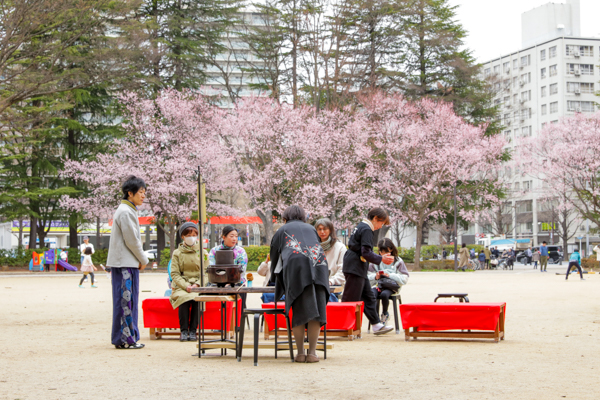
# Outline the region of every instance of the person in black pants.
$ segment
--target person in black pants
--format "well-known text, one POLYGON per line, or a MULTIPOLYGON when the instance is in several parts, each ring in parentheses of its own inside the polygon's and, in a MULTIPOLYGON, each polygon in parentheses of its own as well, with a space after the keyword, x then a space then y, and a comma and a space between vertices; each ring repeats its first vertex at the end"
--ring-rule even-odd
POLYGON ((359 223, 352 232, 348 244, 348 251, 344 254, 343 271, 346 281, 342 298, 342 302, 348 302, 363 301, 365 315, 372 325, 374 334, 378 335, 390 332, 392 329, 381 322, 376 309, 376 300, 367 274, 369 263, 378 264, 382 263, 389 265, 395 261, 392 255, 380 256, 374 253, 372 248, 373 232, 379 229, 384 225, 389 225, 389 216, 383 208, 373 208, 368 214, 368 218, 359 223))

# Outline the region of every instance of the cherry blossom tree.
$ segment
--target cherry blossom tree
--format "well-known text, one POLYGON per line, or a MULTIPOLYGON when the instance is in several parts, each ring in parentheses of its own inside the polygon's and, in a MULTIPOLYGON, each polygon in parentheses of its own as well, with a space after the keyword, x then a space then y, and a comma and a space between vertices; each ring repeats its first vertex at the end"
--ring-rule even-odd
POLYGON ((374 186, 393 216, 415 226, 417 231, 415 262, 418 267, 424 225, 428 219, 440 219, 445 217, 451 209, 455 189, 461 218, 473 221, 476 210, 497 199, 502 187, 496 178, 502 163, 504 139, 499 136, 485 136, 485 126, 472 126, 456 115, 450 105, 426 99, 411 104, 399 95, 390 95, 377 94, 362 101, 371 123, 373 152, 367 172, 371 175, 374 186))
MULTIPOLYGON (((162 227, 170 238, 172 255, 175 245, 177 224, 189 218, 197 209, 197 189, 195 172, 199 166, 206 185, 208 198, 213 197, 224 191, 236 187, 237 177, 234 170, 226 167, 233 161, 220 144, 216 129, 216 121, 222 118, 223 111, 209 104, 203 96, 187 91, 164 90, 155 100, 143 99, 134 94, 128 94, 121 98, 128 119, 124 124, 126 135, 112 145, 110 153, 99 155, 95 161, 66 161, 64 174, 86 183, 90 191, 82 199, 63 199, 65 206, 93 215, 111 216, 121 197, 121 184, 127 176, 134 175, 144 179, 147 185, 146 210, 156 217, 158 225, 162 227)), ((213 201, 207 204, 212 211, 231 213, 223 204, 213 201)))
POLYGON ((520 155, 524 168, 532 175, 541 179, 552 197, 560 196, 564 205, 577 210, 583 219, 588 219, 600 227, 600 158, 597 153, 600 148, 600 111, 593 114, 579 113, 572 117, 563 119, 559 123, 547 125, 538 135, 523 146, 520 155))

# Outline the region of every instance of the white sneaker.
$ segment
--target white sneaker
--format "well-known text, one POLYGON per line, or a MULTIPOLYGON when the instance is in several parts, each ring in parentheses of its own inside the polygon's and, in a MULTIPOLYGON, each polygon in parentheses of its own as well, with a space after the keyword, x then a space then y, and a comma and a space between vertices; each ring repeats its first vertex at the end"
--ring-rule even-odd
POLYGON ((376 335, 380 335, 385 334, 393 330, 393 328, 380 323, 373 325, 373 333, 376 335))

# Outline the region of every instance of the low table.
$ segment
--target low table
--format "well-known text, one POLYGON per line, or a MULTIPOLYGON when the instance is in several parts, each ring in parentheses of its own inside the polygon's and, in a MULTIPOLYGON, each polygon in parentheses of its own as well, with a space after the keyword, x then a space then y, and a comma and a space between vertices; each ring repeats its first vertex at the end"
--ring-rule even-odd
POLYGON ((437 303, 426 303, 404 304, 399 306, 406 342, 411 338, 415 340, 420 337, 439 338, 486 339, 492 339, 496 342, 505 339, 505 325, 506 303, 437 303), (453 331, 453 329, 470 330, 469 332, 459 331, 453 331), (409 328, 413 328, 412 333, 409 328))

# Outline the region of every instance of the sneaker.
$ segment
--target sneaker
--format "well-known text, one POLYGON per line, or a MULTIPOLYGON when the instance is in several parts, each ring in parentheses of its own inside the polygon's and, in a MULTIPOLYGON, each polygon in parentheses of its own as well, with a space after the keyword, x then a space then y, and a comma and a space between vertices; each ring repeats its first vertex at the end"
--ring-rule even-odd
POLYGON ((385 324, 389 319, 389 313, 387 312, 383 313, 382 312, 381 319, 381 323, 385 324))
POLYGON ((82 285, 79 285, 79 288, 86 288, 82 285))
POLYGON ((91 285, 91 288, 97 288, 99 287, 95 285, 91 285))
POLYGON ((373 326, 373 333, 376 335, 380 335, 388 333, 394 329, 385 325, 383 325, 377 329, 375 328, 377 327, 373 326))
POLYGON ((189 337, 188 331, 184 330, 182 330, 180 336, 180 342, 188 341, 189 337))
POLYGON ((585 278, 581 278, 581 280, 587 280, 585 278))
POLYGON ((196 331, 190 331, 189 334, 188 341, 197 341, 198 339, 197 334, 196 336, 196 331))

